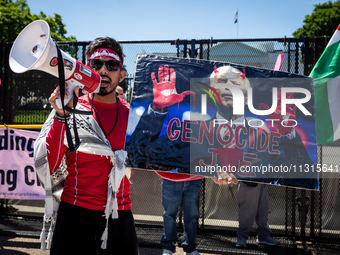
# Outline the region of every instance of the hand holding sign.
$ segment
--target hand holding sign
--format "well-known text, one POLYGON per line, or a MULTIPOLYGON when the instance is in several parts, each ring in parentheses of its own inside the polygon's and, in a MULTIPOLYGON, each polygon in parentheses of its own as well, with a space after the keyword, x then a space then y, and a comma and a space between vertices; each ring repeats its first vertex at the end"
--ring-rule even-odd
MULTIPOLYGON (((233 172, 238 172, 242 162, 244 153, 242 150, 235 149, 235 148, 220 147, 213 150, 216 151, 216 152, 220 160, 221 165, 219 169, 218 167, 216 170, 217 177, 214 177, 213 180, 216 184, 222 185, 226 185, 232 183, 237 185, 238 181, 233 172)), ((203 161, 200 161, 200 164, 203 165, 203 161)))
POLYGON ((185 91, 180 94, 178 94, 175 87, 176 85, 176 74, 174 69, 170 67, 170 76, 169 73, 169 65, 160 66, 158 72, 158 78, 159 82, 157 82, 154 71, 151 74, 151 78, 153 82, 153 92, 154 96, 153 107, 155 109, 163 109, 170 106, 175 104, 181 102, 185 96, 191 94, 195 95, 195 93, 191 91, 185 91))

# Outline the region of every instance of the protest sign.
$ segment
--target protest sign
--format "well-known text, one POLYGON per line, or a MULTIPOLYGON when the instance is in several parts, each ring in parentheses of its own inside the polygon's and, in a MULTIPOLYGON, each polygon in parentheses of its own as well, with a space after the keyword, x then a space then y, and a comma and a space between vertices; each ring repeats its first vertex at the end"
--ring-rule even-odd
POLYGON ((29 131, 17 129, 5 128, 0 128, 0 198, 7 199, 37 200, 41 200, 45 199, 45 192, 37 176, 33 161, 33 146, 34 142, 38 136, 39 132, 29 131))
POLYGON ((235 176, 238 180, 243 180, 311 189, 318 189, 318 174, 320 169, 317 163, 317 150, 315 132, 314 107, 314 95, 312 79, 301 75, 228 63, 193 59, 176 58, 148 55, 138 56, 126 141, 126 149, 128 153, 128 167, 151 170, 170 171, 180 173, 187 173, 212 177, 235 176))

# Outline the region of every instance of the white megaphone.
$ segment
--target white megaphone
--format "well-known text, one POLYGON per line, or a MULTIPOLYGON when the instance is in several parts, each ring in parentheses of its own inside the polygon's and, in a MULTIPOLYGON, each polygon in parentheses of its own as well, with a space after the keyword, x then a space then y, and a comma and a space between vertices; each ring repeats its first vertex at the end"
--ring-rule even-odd
MULTIPOLYGON (((58 68, 57 49, 55 44, 50 36, 50 29, 48 23, 42 20, 37 20, 26 26, 20 33, 13 44, 9 58, 9 65, 13 72, 18 73, 22 73, 29 70, 40 70, 51 74, 58 77, 58 68)), ((66 105, 72 97, 74 89, 77 85, 82 89, 89 93, 98 93, 100 89, 101 78, 99 74, 75 59, 66 54, 65 52, 61 51, 64 64, 65 81, 69 86, 69 90, 70 96, 66 99, 64 99, 64 105, 66 105)), ((57 99, 56 102, 58 107, 62 109, 61 99, 57 99)))

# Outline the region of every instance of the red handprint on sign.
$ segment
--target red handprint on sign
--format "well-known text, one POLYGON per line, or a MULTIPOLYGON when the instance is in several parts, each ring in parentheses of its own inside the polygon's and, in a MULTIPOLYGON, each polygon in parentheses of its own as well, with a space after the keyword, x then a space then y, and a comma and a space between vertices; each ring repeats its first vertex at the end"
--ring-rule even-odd
MULTIPOLYGON (((277 100, 278 102, 276 110, 271 114, 267 116, 272 120, 273 120, 274 125, 278 130, 281 135, 286 135, 291 133, 293 128, 294 128, 295 120, 296 115, 295 115, 297 107, 296 105, 287 105, 286 111, 286 115, 281 115, 281 87, 278 91, 277 100)), ((268 110, 269 108, 268 106, 262 103, 259 104, 259 109, 264 109, 268 110)), ((288 94, 287 99, 291 99, 294 98, 294 93, 286 93, 288 94)))
POLYGON ((154 99, 153 104, 154 108, 158 108, 162 109, 169 106, 173 105, 182 101, 186 95, 192 94, 195 95, 195 93, 191 91, 185 91, 180 94, 178 94, 175 87, 176 83, 176 73, 174 69, 170 67, 170 76, 169 73, 169 66, 165 64, 164 68, 160 65, 158 72, 158 78, 159 82, 157 82, 154 71, 151 74, 151 78, 153 82, 153 89, 154 99))

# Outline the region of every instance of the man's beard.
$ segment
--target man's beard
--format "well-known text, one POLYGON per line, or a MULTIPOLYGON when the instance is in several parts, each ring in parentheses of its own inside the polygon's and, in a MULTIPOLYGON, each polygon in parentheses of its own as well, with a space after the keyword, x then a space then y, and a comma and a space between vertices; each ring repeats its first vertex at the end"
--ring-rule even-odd
MULTIPOLYGON (((100 91, 97 94, 97 95, 102 96, 106 96, 114 92, 115 90, 115 88, 114 88, 111 90, 107 91, 106 89, 110 87, 100 87, 100 91)), ((101 75, 102 79, 104 77, 108 78, 110 83, 112 83, 112 79, 109 76, 105 75, 101 75)))
POLYGON ((108 91, 107 92, 106 88, 101 87, 99 93, 98 91, 97 95, 102 96, 106 96, 114 92, 115 90, 116 89, 112 89, 108 91))

